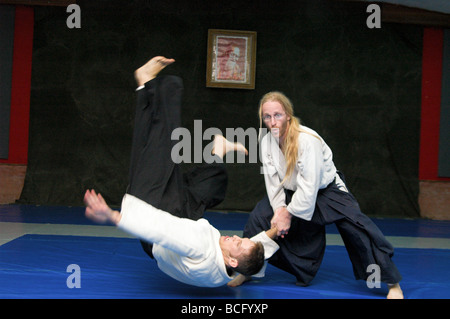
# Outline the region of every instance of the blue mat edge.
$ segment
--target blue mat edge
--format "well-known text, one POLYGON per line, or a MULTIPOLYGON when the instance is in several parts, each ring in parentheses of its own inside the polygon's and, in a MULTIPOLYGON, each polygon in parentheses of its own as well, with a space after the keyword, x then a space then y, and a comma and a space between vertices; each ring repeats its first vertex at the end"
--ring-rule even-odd
MULTIPOLYGON (((27 205, 19 204, 8 204, 6 205, 0 205, 0 222, 35 223, 63 224, 82 225, 98 225, 88 220, 84 215, 84 207, 52 206, 27 205)), ((443 238, 450 238, 450 221, 446 221, 423 219, 378 218, 370 217, 386 236, 407 236, 420 237, 443 238)), ((242 231, 248 218, 248 213, 244 212, 228 212, 206 211, 204 217, 215 227, 222 230, 235 230, 242 231)), ((327 227, 327 233, 339 233, 333 224, 327 227)))

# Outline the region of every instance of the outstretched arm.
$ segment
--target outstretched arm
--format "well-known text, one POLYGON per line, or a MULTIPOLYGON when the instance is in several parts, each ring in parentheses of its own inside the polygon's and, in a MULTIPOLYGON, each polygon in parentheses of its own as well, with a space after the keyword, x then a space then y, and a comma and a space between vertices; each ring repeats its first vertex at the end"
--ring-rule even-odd
POLYGON ((86 206, 86 210, 85 213, 86 217, 94 221, 95 222, 103 224, 108 222, 117 225, 122 217, 119 212, 111 209, 106 203, 101 194, 96 194, 95 190, 87 190, 84 197, 84 202, 86 206))
POLYGON ((276 227, 272 227, 270 230, 266 231, 266 234, 270 239, 275 240, 278 236, 278 231, 276 227))
POLYGON ((159 245, 171 250, 179 255, 194 258, 202 257, 212 242, 209 240, 205 240, 205 236, 209 236, 217 230, 210 225, 206 220, 202 219, 196 221, 184 218, 180 218, 172 215, 149 204, 129 194, 125 194, 122 201, 120 213, 111 210, 99 199, 99 206, 94 210, 97 218, 93 220, 100 222, 109 221, 115 222, 119 229, 144 241, 159 245))
POLYGON ((172 250, 181 255, 193 257, 199 256, 203 254, 209 242, 203 240, 205 224, 173 216, 168 213, 158 209, 128 194, 124 198, 122 205, 122 212, 111 209, 106 203, 102 196, 93 190, 85 192, 84 200, 86 207, 86 217, 98 223, 112 223, 122 230, 145 241, 155 243, 172 250))

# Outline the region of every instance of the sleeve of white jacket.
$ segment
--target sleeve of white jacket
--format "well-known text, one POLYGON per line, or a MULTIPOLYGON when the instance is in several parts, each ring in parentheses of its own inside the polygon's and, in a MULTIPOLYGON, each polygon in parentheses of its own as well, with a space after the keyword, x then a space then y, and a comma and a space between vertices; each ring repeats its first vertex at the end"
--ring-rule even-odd
POLYGON ((200 221, 195 221, 174 216, 166 212, 156 208, 149 204, 131 195, 127 194, 123 197, 121 212, 121 219, 117 226, 120 229, 142 240, 160 245, 175 252, 180 255, 194 258, 201 256, 206 249, 204 241, 202 238, 206 225, 200 221))
POLYGON ((276 168, 273 162, 273 154, 270 154, 271 148, 271 143, 274 143, 268 133, 263 139, 261 145, 261 155, 263 167, 262 172, 264 176, 266 191, 271 205, 274 212, 278 207, 286 206, 285 199, 285 195, 283 187, 276 168))
POLYGON ((279 248, 278 244, 275 241, 268 237, 265 231, 262 232, 250 238, 253 242, 261 242, 264 247, 264 258, 265 260, 264 265, 260 271, 256 274, 252 276, 260 278, 265 276, 265 270, 267 266, 267 261, 279 248))
POLYGON ((293 195, 290 203, 287 207, 287 210, 293 215, 308 221, 311 220, 314 212, 316 200, 323 172, 323 155, 320 141, 316 138, 307 134, 302 134, 302 135, 297 164, 298 168, 298 172, 296 179, 297 188, 293 195))

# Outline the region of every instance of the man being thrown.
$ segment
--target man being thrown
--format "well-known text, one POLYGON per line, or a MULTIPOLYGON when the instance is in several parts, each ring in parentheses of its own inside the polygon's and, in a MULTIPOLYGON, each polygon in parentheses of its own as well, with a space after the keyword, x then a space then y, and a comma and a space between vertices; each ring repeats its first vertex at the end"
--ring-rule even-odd
POLYGON ((246 238, 223 236, 206 220, 201 218, 205 210, 218 204, 224 199, 227 182, 227 176, 223 158, 228 151, 247 151, 242 144, 229 142, 222 136, 216 134, 211 152, 215 162, 197 167, 190 172, 183 174, 180 167, 171 159, 171 150, 173 143, 170 138, 171 132, 180 125, 180 109, 182 89, 181 79, 174 76, 157 76, 159 72, 175 60, 156 56, 135 72, 135 78, 138 84, 136 113, 130 167, 130 184, 122 202, 121 212, 111 209, 101 195, 92 190, 86 191, 84 198, 86 206, 86 216, 98 223, 112 223, 121 229, 139 238, 146 253, 157 261, 159 268, 168 275, 187 284, 205 287, 223 286, 233 279, 235 271, 247 276, 255 274, 262 268, 265 259, 269 258, 279 247, 272 239, 276 238, 277 228, 261 232, 250 239, 246 238))

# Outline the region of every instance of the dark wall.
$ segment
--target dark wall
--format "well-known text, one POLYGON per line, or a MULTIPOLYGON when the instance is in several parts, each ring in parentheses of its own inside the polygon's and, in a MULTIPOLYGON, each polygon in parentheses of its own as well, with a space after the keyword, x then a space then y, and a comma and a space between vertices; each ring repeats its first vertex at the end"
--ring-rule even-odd
MULTIPOLYGON (((418 216, 418 165, 420 106, 422 29, 418 27, 383 23, 381 29, 367 29, 365 5, 332 1, 231 1, 221 4, 216 1, 81 1, 81 29, 67 29, 65 8, 36 7, 31 109, 29 166, 21 201, 26 203, 80 205, 85 188, 93 187, 102 193, 111 204, 119 204, 126 189, 134 104, 135 100, 133 71, 154 55, 163 55, 175 58, 177 62, 163 72, 182 76, 185 86, 182 126, 192 129, 194 119, 203 119, 203 127, 236 128, 258 127, 257 106, 260 97, 269 90, 282 90, 292 99, 297 114, 306 125, 318 131, 333 150, 336 166, 345 173, 349 187, 357 197, 364 211, 369 215, 418 216), (206 88, 207 32, 211 28, 257 31, 256 90, 206 88)), ((259 173, 259 164, 229 164, 230 183, 226 200, 217 208, 235 210, 250 210, 265 193, 263 178, 259 173)))
POLYGON ((439 132, 439 150, 438 173, 438 177, 450 177, 450 152, 449 148, 450 142, 450 29, 444 29, 443 50, 442 84, 441 101, 441 105, 439 132))
POLYGON ((13 6, 4 6, 0 6, 0 55, 0 74, 1 78, 0 85, 0 159, 8 159, 9 155, 9 132, 11 96, 12 78, 11 76, 12 72, 13 52, 14 40, 14 27, 15 11, 13 6))

